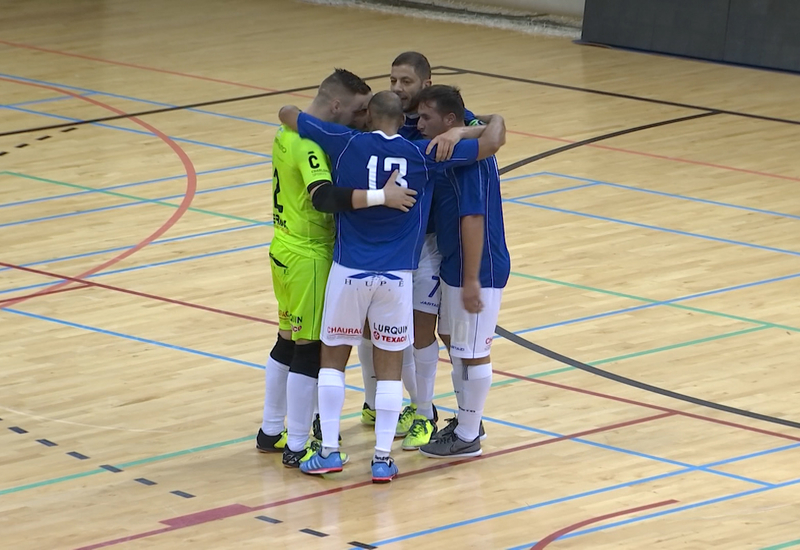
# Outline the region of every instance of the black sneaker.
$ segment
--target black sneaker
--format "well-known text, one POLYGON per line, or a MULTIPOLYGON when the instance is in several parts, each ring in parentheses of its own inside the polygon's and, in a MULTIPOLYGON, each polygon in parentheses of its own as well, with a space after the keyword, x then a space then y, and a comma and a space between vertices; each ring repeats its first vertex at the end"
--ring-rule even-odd
MULTIPOLYGON (((458 425, 458 421, 457 417, 453 417, 446 420, 448 424, 443 428, 436 433, 431 436, 431 441, 450 435, 449 434, 454 432, 458 425)), ((479 438, 481 442, 487 438, 482 420, 481 421, 479 427, 479 438)))
MULTIPOLYGON (((312 430, 313 438, 320 442, 322 441, 322 435, 320 418, 319 414, 316 414, 312 424, 312 430)), ((341 433, 338 439, 339 443, 343 442, 342 441, 341 433)))
POLYGON ((480 441, 480 436, 476 437, 473 441, 469 442, 460 439, 454 431, 449 434, 432 441, 426 445, 419 448, 420 453, 431 458, 443 458, 476 457, 481 455, 482 451, 480 441))
POLYGON ((274 453, 283 451, 286 445, 287 439, 287 432, 285 429, 280 433, 276 435, 267 435, 259 428, 256 440, 256 448, 261 452, 269 452, 274 453))
POLYGON ((288 445, 284 448, 283 453, 282 462, 285 467, 292 468, 299 468, 300 464, 308 460, 321 446, 316 440, 311 440, 306 444, 305 448, 300 451, 291 451, 288 445))

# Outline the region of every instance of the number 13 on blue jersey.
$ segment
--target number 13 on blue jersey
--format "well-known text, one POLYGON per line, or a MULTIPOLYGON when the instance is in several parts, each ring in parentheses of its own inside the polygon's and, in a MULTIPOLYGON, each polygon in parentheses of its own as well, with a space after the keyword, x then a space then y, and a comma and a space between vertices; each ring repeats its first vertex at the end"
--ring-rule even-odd
MULTIPOLYGON (((399 174, 396 180, 396 184, 408 189, 408 182, 404 179, 407 174, 407 158, 385 157, 383 165, 383 171, 390 173, 397 169, 399 174)), ((369 189, 373 190, 377 189, 377 182, 378 156, 372 155, 367 163, 368 175, 369 189)))

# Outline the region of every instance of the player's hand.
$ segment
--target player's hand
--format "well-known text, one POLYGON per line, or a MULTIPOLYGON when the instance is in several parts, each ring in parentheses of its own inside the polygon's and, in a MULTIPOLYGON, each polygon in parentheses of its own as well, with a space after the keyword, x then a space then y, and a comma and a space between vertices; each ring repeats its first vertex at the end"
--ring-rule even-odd
POLYGON ((395 170, 385 184, 383 188, 385 200, 384 206, 406 212, 417 202, 414 197, 417 193, 415 190, 404 187, 395 182, 400 172, 395 170))
POLYGON ((461 134, 459 128, 451 128, 451 129, 437 136, 431 140, 426 150, 426 154, 430 154, 436 146, 436 155, 435 160, 438 162, 449 160, 452 156, 456 144, 461 141, 461 134))
POLYGON ((479 279, 470 281, 465 280, 462 289, 462 301, 467 312, 474 314, 480 313, 483 309, 483 304, 481 300, 481 287, 479 279))

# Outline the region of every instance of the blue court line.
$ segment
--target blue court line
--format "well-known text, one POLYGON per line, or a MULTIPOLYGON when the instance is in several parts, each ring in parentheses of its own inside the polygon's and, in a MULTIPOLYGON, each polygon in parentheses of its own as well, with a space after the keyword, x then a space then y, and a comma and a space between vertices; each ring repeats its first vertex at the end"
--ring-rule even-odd
MULTIPOLYGON (((0 106, 5 107, 13 107, 36 104, 58 101, 72 99, 77 99, 72 96, 66 95, 61 96, 53 97, 43 99, 33 100, 9 104, 4 104, 0 106)), ((87 92, 89 93, 79 94, 83 96, 89 96, 95 94, 99 92, 87 92)))
POLYGON ((567 179, 589 182, 596 185, 613 187, 638 192, 662 196, 666 197, 735 209, 751 212, 765 214, 780 217, 800 220, 800 215, 797 215, 762 209, 718 201, 659 191, 649 189, 598 180, 589 179, 565 174, 550 172, 542 172, 541 175, 545 175, 567 179))
MULTIPOLYGON (((800 273, 793 274, 766 279, 703 292, 684 296, 662 301, 657 301, 630 307, 610 311, 539 326, 523 330, 517 334, 521 334, 563 326, 574 324, 582 322, 651 308, 659 306, 673 304, 698 298, 710 296, 762 285, 799 278, 800 278, 800 273)), ((496 335, 494 339, 500 339, 502 336, 496 335)), ((766 325, 772 325, 765 322, 766 325)))
MULTIPOLYGON (((169 136, 174 142, 179 142, 228 151, 267 158, 272 158, 267 154, 209 143, 191 139, 169 136)), ((24 112, 30 114, 63 120, 73 122, 82 122, 81 119, 18 107, 4 106, 0 106, 0 108, 24 112)), ((90 125, 94 126, 142 135, 157 137, 155 134, 149 131, 130 128, 97 122, 90 125)))
MULTIPOLYGON (((150 199, 145 199, 113 205, 78 211, 22 220, 0 224, 0 228, 27 224, 64 218, 105 211, 124 208, 139 205, 150 204, 184 197, 183 193, 150 199)), ((197 191, 194 195, 199 195, 262 184, 271 182, 271 179, 260 180, 197 191)), ((264 226, 272 225, 272 222, 262 222, 264 226)))
MULTIPOLYGON (((121 184, 105 187, 97 188, 97 190, 87 190, 64 194, 37 198, 14 202, 0 204, 0 208, 30 204, 94 193, 101 191, 108 191, 174 180, 183 179, 187 177, 185 173, 180 175, 159 178, 130 183, 121 184)), ((272 163, 270 161, 261 161, 256 162, 196 172, 198 176, 264 165, 272 163)))
MULTIPOLYGON (((0 73, 0 76, 27 82, 42 84, 75 91, 90 92, 83 95, 95 94, 138 102, 166 107, 179 107, 172 104, 139 98, 118 94, 79 87, 48 81, 28 78, 15 75, 0 73)), ((277 127, 279 123, 247 118, 199 109, 191 108, 182 110, 195 112, 223 118, 228 118, 253 123, 277 127)), ((69 98, 69 95, 64 98, 69 98)))
MULTIPOLYGON (((714 498, 645 515, 598 526, 566 534, 556 540, 563 540, 596 532, 643 521, 688 510, 694 509, 768 491, 800 484, 800 478, 777 484, 772 487, 768 487, 758 488, 714 498)), ((508 550, 522 550, 530 548, 535 542, 511 548, 508 550)))
MULTIPOLYGON (((88 279, 140 270, 150 268, 163 266, 222 255, 261 248, 268 247, 270 243, 264 243, 252 245, 212 252, 191 256, 182 257, 174 259, 147 264, 134 266, 115 270, 102 272, 86 277, 88 279)), ((16 288, 0 290, 0 294, 36 289, 56 285, 63 281, 58 280, 50 282, 34 284, 16 288)))
MULTIPOLYGON (((591 187, 599 185, 595 183, 588 183, 586 184, 578 185, 569 187, 540 192, 526 195, 505 200, 519 201, 533 197, 543 196, 567 191, 571 191, 591 187)), ((542 175, 541 173, 536 175, 542 175)))
MULTIPOLYGON (((16 314, 84 330, 175 350, 214 359, 260 369, 265 369, 263 365, 237 359, 230 357, 198 350, 177 345, 100 328, 10 308, 2 308, 6 311, 16 314)), ((707 467, 693 465, 622 448, 604 444, 580 438, 574 438, 564 441, 572 441, 596 447, 615 452, 619 452, 672 465, 677 465, 693 470, 701 470, 705 472, 746 482, 767 486, 773 486, 768 483, 714 470, 707 467)), ((552 437, 563 437, 563 434, 493 418, 488 416, 483 416, 484 421, 552 437)), ((364 392, 364 389, 356 386, 346 385, 349 390, 364 392)), ((456 411, 447 407, 439 406, 439 410, 455 413, 456 411)))
MULTIPOLYGON (((610 492, 618 489, 625 488, 697 471, 701 471, 705 473, 707 468, 738 462, 761 456, 793 449, 800 447, 800 443, 795 443, 776 448, 760 451, 705 464, 697 467, 685 468, 665 473, 588 491, 520 507, 453 523, 375 542, 369 544, 376 546, 381 546, 485 521, 548 506, 575 500, 585 497, 610 492)), ((525 545, 518 546, 510 550, 527 550, 536 543, 532 542, 525 545)), ((778 488, 780 483, 756 489, 756 492, 778 488)))
MULTIPOLYGON (((22 264, 21 267, 31 267, 39 265, 49 264, 99 255, 132 249, 136 245, 128 245, 101 250, 71 255, 48 260, 43 260, 22 264)), ((237 231, 257 227, 264 227, 260 224, 247 224, 240 226, 232 227, 174 237, 154 241, 147 246, 163 244, 218 234, 237 231)), ((10 270, 13 268, 0 267, 0 272, 10 270)))
POLYGON ((592 219, 620 224, 645 229, 668 233, 739 246, 800 257, 800 252, 761 245, 695 233, 635 222, 560 208, 532 203, 522 201, 515 199, 504 199, 503 201, 530 207, 583 217, 592 219))
POLYGON ((144 338, 134 336, 113 331, 76 323, 5 307, 2 310, 19 315, 35 319, 42 320, 88 331, 122 338, 160 347, 167 348, 209 358, 246 366, 253 368, 264 369, 263 365, 240 360, 233 358, 181 346, 144 338))

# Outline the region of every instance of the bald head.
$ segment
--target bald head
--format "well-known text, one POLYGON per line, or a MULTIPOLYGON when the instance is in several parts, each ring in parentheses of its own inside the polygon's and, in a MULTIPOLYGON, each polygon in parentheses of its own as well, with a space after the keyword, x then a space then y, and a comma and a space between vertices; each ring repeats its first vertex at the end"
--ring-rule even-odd
POLYGON ((373 127, 386 124, 396 125, 398 129, 403 123, 404 119, 404 115, 402 103, 398 95, 390 91, 382 91, 375 94, 370 101, 369 106, 369 113, 372 120, 373 127))

